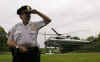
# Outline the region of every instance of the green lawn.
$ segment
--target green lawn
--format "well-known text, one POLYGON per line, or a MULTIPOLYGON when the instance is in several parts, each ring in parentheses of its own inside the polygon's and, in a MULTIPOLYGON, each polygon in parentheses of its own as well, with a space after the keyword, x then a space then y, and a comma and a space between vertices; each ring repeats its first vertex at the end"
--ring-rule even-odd
MULTIPOLYGON (((49 55, 46 54, 41 56, 41 62, 100 62, 100 53, 69 53, 65 54, 61 55, 63 54, 49 55)), ((0 54, 0 62, 11 62, 11 55, 8 53, 4 54, 0 54)))

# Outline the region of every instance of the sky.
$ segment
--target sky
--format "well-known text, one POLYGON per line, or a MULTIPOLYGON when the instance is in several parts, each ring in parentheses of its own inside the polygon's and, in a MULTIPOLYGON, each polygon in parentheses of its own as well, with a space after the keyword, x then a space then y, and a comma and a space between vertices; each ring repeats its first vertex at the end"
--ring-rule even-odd
MULTIPOLYGON (((82 38, 85 38, 89 36, 93 35, 93 36, 98 34, 100 30, 99 25, 100 27, 100 0, 0 0, 0 26, 2 26, 6 31, 7 33, 16 23, 21 22, 21 21, 16 13, 17 9, 24 5, 29 5, 34 9, 36 9, 50 17, 52 20, 52 22, 47 26, 41 29, 38 36, 38 42, 40 43, 40 47, 44 47, 43 42, 44 44, 44 35, 41 34, 41 33, 45 33, 49 34, 53 33, 54 35, 54 33, 51 29, 52 27, 56 29, 59 33, 67 33, 73 36, 78 36, 82 38)), ((42 19, 40 17, 36 15, 32 15, 32 17, 31 21, 38 21, 42 19)))

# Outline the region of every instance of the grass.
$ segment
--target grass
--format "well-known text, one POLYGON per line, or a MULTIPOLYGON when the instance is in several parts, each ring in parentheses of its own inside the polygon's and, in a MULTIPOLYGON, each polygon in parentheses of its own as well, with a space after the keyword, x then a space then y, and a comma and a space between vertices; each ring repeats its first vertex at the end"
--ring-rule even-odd
POLYGON ((11 59, 12 57, 10 53, 3 53, 1 54, 0 55, 0 62, 11 62, 11 59))
MULTIPOLYGON (((46 55, 48 54, 41 55, 41 62, 100 62, 100 53, 69 53, 65 54, 60 54, 46 55)), ((12 58, 11 54, 7 53, 3 54, 0 54, 0 62, 11 62, 11 56, 12 58)))

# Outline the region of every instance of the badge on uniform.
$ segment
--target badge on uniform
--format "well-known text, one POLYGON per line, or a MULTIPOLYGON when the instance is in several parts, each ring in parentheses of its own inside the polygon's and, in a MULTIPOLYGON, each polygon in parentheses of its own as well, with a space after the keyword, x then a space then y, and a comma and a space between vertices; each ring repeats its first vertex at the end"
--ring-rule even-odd
POLYGON ((31 26, 31 30, 35 30, 35 27, 33 26, 31 26))

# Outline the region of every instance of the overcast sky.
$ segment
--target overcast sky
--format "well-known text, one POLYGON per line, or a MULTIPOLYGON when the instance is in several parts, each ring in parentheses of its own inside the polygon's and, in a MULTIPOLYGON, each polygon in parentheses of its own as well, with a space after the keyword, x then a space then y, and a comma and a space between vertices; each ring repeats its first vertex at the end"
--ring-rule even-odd
MULTIPOLYGON (((54 27, 59 33, 68 33, 72 35, 83 37, 83 38, 91 35, 95 35, 99 33, 100 29, 100 4, 100 0, 0 0, 0 25, 5 28, 6 31, 8 32, 13 26, 14 25, 19 22, 21 22, 21 21, 16 13, 17 9, 23 5, 29 5, 34 9, 40 10, 42 12, 48 16, 52 19, 52 21, 48 26, 43 28, 43 29, 40 30, 40 33, 53 33, 53 32, 50 28, 54 27)), ((32 15, 32 21, 42 20, 37 16, 37 15, 32 15)), ((38 39, 42 38, 43 40, 43 35, 39 34, 39 35, 38 39)), ((43 47, 43 43, 40 39, 39 42, 41 41, 42 43, 41 42, 41 47, 43 47)))

